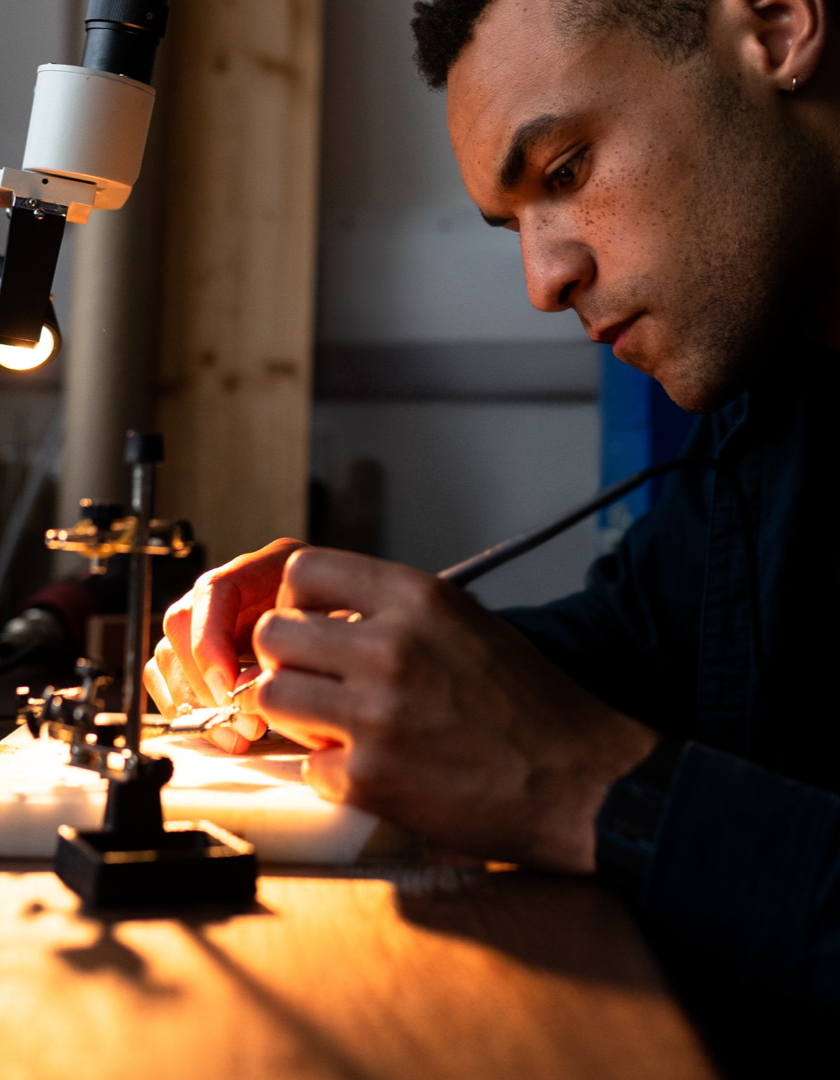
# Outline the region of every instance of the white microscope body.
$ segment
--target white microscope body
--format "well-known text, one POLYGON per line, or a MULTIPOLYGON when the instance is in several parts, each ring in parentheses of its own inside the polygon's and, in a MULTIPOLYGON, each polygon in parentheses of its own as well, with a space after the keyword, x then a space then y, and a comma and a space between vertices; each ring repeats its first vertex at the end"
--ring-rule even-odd
POLYGON ((33 200, 66 208, 66 220, 81 223, 87 222, 91 209, 119 209, 124 205, 140 173, 156 92, 144 83, 109 72, 73 66, 48 64, 39 67, 22 170, 0 169, 0 205, 13 210, 16 200, 33 200))

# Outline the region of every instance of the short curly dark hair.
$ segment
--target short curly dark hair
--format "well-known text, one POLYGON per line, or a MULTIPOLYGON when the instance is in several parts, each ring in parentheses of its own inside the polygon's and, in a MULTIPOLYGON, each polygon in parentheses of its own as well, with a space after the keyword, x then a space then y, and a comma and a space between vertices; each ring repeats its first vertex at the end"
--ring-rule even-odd
POLYGON ((431 88, 440 89, 446 85, 449 71, 462 50, 471 39, 474 28, 484 10, 489 7, 493 0, 430 0, 430 2, 415 2, 414 7, 415 16, 411 23, 416 43, 415 61, 420 72, 431 88))
MULTIPOLYGON (((709 0, 555 0, 559 15, 571 29, 594 29, 608 25, 632 26, 651 42, 657 53, 666 59, 677 60, 687 58, 702 49, 706 41, 706 23, 709 0)), ((420 0, 414 4, 415 16, 412 23, 416 44, 415 60, 422 75, 433 89, 445 88, 450 69, 470 39, 481 16, 495 0, 420 0)), ((840 0, 829 0, 828 6, 832 9, 840 6, 840 0)))

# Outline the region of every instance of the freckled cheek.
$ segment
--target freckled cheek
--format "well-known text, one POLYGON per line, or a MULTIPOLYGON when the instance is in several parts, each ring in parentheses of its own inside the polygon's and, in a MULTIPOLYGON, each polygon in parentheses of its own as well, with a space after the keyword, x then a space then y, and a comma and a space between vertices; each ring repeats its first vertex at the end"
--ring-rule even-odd
POLYGON ((600 192, 576 209, 575 218, 576 230, 581 242, 596 254, 599 260, 625 256, 631 250, 636 249, 647 233, 638 202, 621 190, 600 192))
POLYGON ((647 162, 639 161, 638 167, 634 172, 634 181, 628 185, 625 194, 628 213, 632 214, 648 231, 665 232, 684 223, 691 214, 695 198, 694 172, 690 164, 666 153, 660 153, 647 162))
POLYGON ((684 230, 686 219, 686 200, 676 200, 659 185, 648 182, 651 178, 645 177, 624 183, 594 185, 586 202, 577 209, 576 217, 581 240, 596 252, 602 273, 608 273, 612 268, 622 274, 644 272, 660 259, 664 249, 673 247, 675 238, 684 230))

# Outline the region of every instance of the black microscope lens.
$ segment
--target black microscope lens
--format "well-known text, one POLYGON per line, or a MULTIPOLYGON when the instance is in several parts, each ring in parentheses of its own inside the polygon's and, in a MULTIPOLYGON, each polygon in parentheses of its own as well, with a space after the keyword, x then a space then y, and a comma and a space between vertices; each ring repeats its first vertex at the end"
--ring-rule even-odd
POLYGON ((167 0, 90 0, 86 16, 86 43, 81 66, 125 76, 145 83, 151 83, 157 48, 165 32, 169 11, 167 0))

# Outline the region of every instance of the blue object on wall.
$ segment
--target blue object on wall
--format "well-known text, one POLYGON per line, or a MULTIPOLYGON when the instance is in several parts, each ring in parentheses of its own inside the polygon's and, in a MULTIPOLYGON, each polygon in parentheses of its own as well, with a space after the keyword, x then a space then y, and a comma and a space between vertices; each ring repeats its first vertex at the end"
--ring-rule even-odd
MULTIPOLYGON (((656 380, 616 358, 610 346, 601 346, 602 486, 614 483, 654 463, 676 457, 681 453, 696 418, 674 404, 656 380)), ((602 513, 600 521, 605 550, 614 546, 629 524, 647 511, 659 497, 664 477, 645 485, 602 513)))

